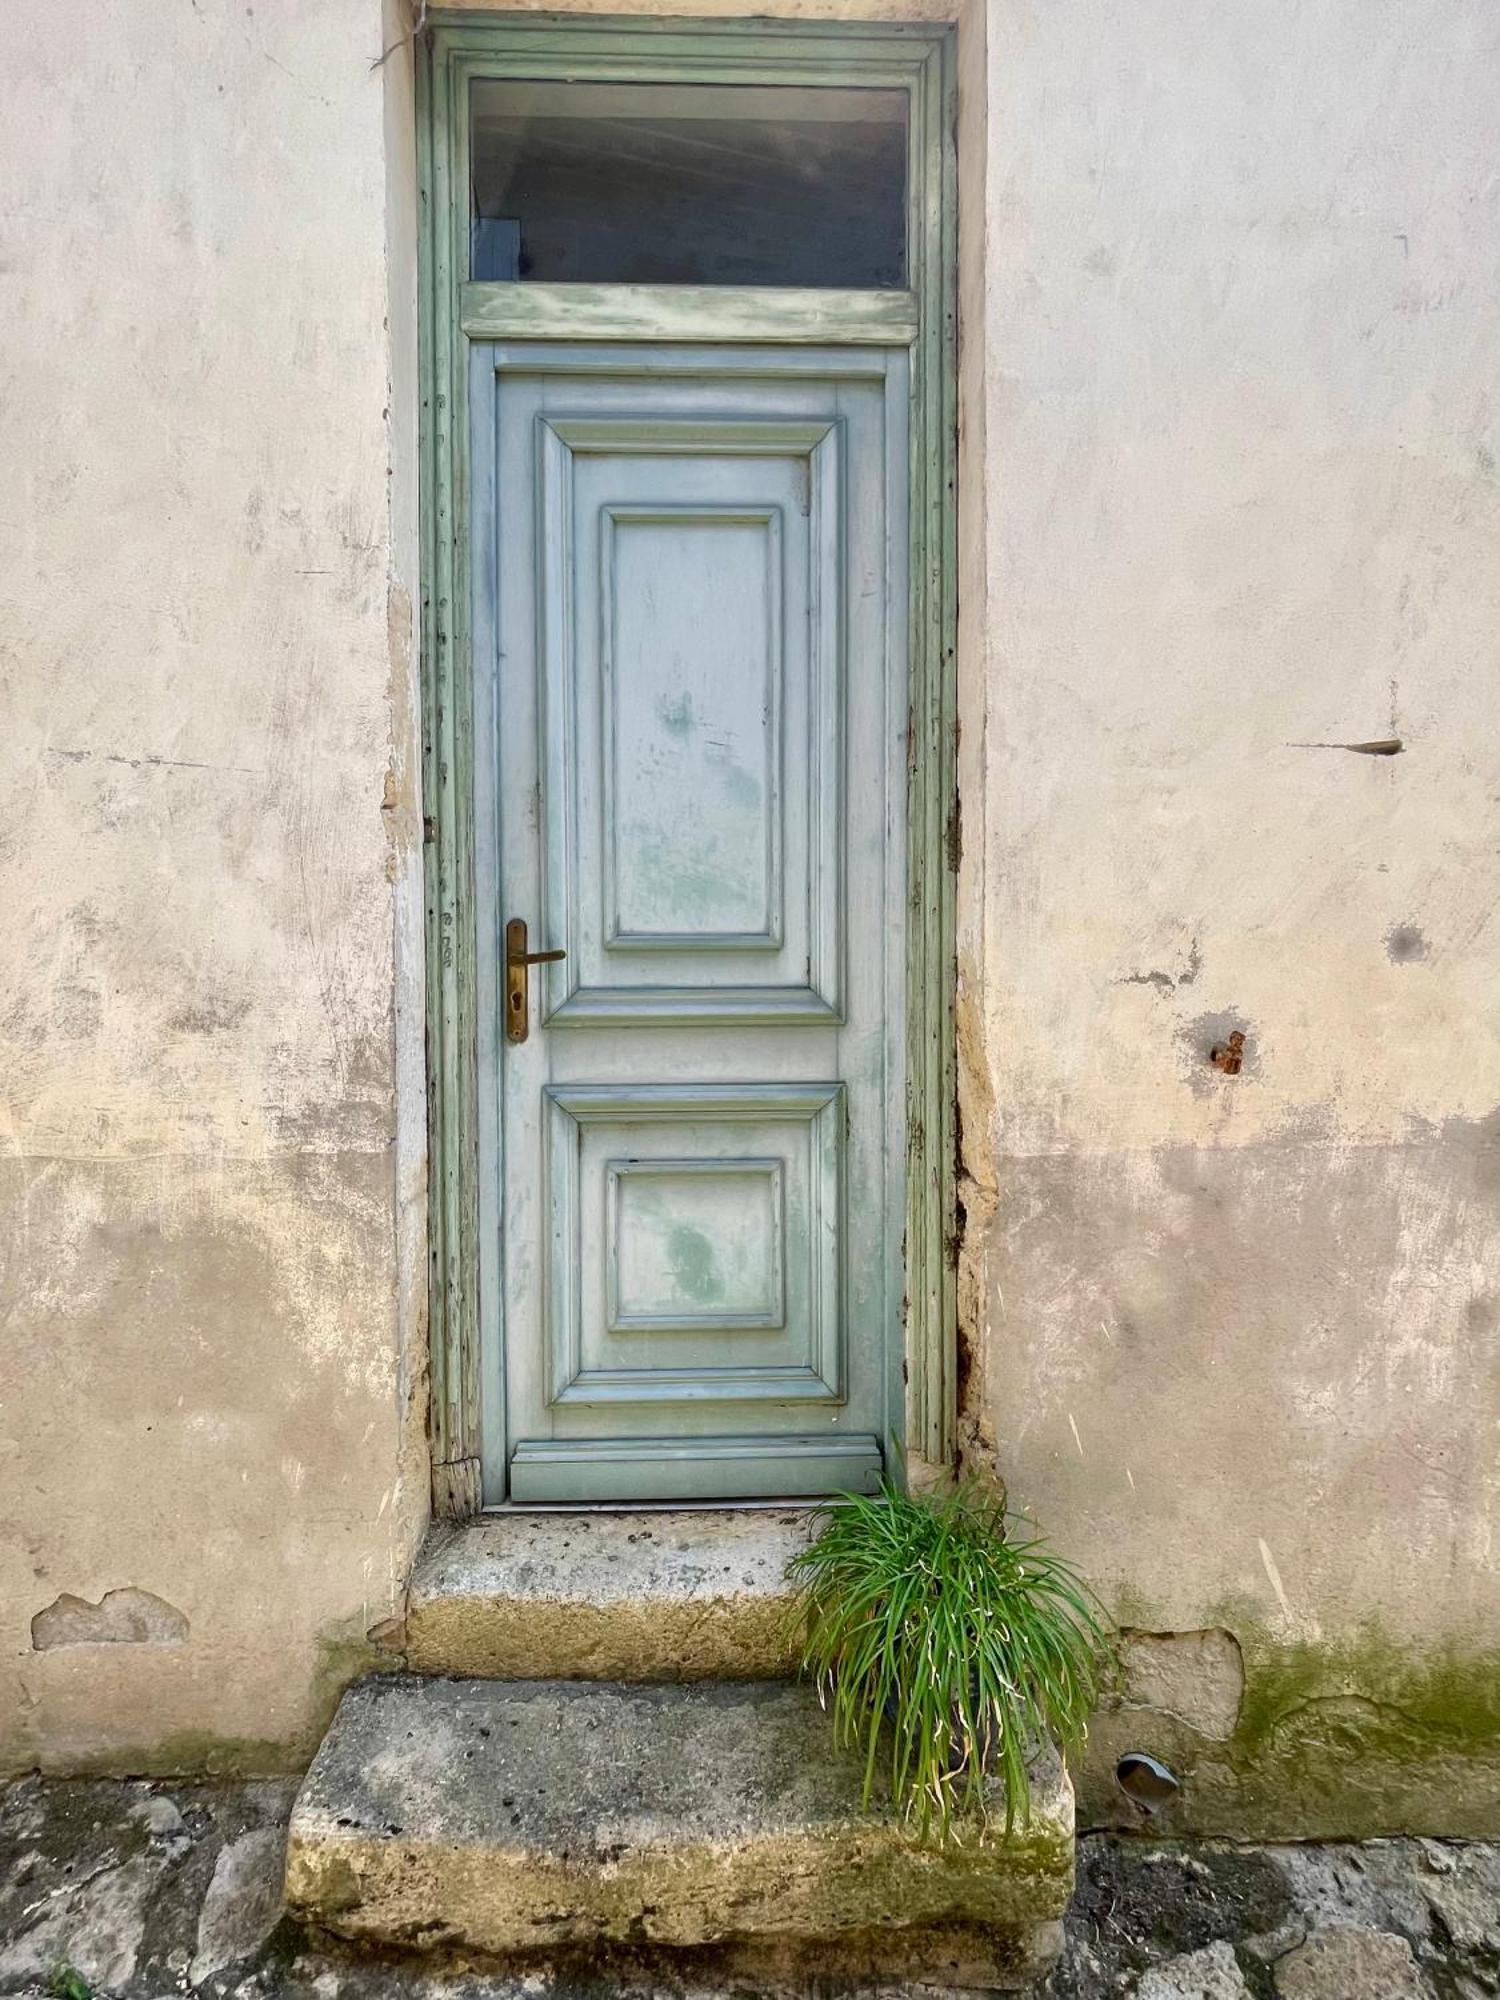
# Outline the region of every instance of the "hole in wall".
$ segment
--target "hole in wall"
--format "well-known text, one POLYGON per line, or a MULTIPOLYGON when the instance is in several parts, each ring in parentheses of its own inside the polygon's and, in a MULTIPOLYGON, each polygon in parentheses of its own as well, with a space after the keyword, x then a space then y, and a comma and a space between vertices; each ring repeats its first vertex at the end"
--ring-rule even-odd
POLYGON ((1117 1763, 1115 1774, 1120 1789, 1147 1815, 1155 1815, 1180 1791, 1180 1782, 1167 1766, 1146 1752, 1127 1752, 1117 1763))

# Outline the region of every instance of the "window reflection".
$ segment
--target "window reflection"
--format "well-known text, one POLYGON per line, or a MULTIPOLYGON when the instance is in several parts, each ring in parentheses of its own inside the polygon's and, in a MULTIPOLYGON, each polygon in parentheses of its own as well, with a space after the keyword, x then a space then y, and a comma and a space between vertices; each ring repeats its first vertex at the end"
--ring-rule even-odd
POLYGON ((906 282, 907 98, 901 91, 712 85, 559 84, 486 80, 472 86, 472 274, 476 279, 556 282, 901 288, 906 282))

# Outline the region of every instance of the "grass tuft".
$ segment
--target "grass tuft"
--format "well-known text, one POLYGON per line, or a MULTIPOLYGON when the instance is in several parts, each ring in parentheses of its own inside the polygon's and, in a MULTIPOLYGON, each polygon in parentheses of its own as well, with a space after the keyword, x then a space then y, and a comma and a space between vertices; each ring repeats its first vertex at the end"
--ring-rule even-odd
POLYGON ((818 1538, 789 1565, 805 1627, 803 1662, 833 1720, 837 1741, 864 1753, 864 1804, 868 1810, 878 1773, 887 1770, 892 1797, 922 1839, 956 1837, 961 1819, 984 1825, 990 1773, 1003 1781, 1006 1834, 1030 1822, 1029 1762, 1047 1738, 1066 1753, 1081 1744, 1112 1652, 1105 1615, 1075 1570, 1036 1539, 1010 1539, 1003 1500, 973 1481, 939 1497, 919 1500, 887 1483, 878 1497, 849 1496, 830 1508, 818 1538))

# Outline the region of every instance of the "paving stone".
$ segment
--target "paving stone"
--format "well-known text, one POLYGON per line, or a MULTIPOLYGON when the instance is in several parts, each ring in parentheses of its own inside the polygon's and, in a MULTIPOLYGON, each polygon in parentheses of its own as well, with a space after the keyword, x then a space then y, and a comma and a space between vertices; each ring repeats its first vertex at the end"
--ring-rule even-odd
POLYGON ((196 1951, 190 1966, 191 1981, 199 1983, 238 1961, 256 1955, 282 1916, 284 1904, 285 1835, 279 1826, 248 1831, 220 1849, 199 1916, 196 1951))
POLYGON ((61 1968, 71 1968, 93 1988, 116 1990, 125 1987, 135 1974, 145 1932, 147 1904, 161 1873, 161 1863, 142 1853, 114 1867, 105 1867, 77 1882, 61 1879, 36 1882, 37 1896, 20 1913, 20 1928, 0 1944, 0 1992, 31 1981, 47 1981, 61 1968))
POLYGON ((1421 1884, 1424 1898, 1456 1945, 1500 1954, 1500 1853, 1493 1848, 1449 1846, 1440 1850, 1447 1866, 1434 1869, 1430 1855, 1425 1855, 1432 1876, 1421 1884))
POLYGON ((1143 1975, 1136 1990, 1137 2000, 1252 2000, 1231 1944, 1218 1941, 1202 1949, 1177 1957, 1143 1975))
MULTIPOLYGON (((274 1921, 275 1846, 287 1824, 295 1783, 201 1785, 29 1779, 0 1787, 0 1995, 46 2000, 49 1977, 65 1963, 87 1978, 99 2000, 725 2000, 751 1989, 765 2000, 936 2000, 931 1987, 905 1986, 881 1943, 856 1982, 828 1980, 823 1967, 786 1961, 773 1977, 740 1978, 721 1960, 616 1957, 507 1971, 367 1953, 274 1921)), ((1287 1848, 1090 1835, 1079 1843, 1079 1892, 1068 1912, 1063 1957, 1048 1976, 1019 1989, 1033 2000, 1223 2000, 1313 1999, 1383 2000, 1392 1989, 1403 2000, 1500 2000, 1500 1845, 1406 1839, 1287 1848)), ((979 1969, 953 1951, 950 1961, 971 1982, 979 1969)))
POLYGON ((1275 1967, 1275 1985, 1281 2000, 1432 2000, 1433 1989, 1422 1973, 1406 1940, 1393 1934, 1351 1928, 1316 1930, 1305 1943, 1281 1959, 1275 1967))
POLYGON ((188 1839, 185 1820, 179 1808, 171 1798, 163 1794, 147 1794, 136 1801, 131 1809, 133 1815, 154 1836, 165 1839, 188 1839))
POLYGON ((1353 1927, 1396 1932, 1414 1943, 1429 1935, 1432 1913, 1425 1894, 1432 1880, 1420 1845, 1409 1840, 1279 1846, 1272 1851, 1308 1929, 1353 1927))

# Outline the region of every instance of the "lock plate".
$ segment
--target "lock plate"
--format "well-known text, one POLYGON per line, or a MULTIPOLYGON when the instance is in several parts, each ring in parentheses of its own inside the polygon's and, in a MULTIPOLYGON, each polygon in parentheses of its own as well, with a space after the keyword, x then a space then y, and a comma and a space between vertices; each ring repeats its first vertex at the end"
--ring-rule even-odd
POLYGON ((505 929, 505 1033, 507 1042, 513 1044, 524 1043, 529 1037, 529 969, 532 965, 560 961, 566 957, 566 950, 558 949, 532 953, 528 949, 528 929, 524 919, 514 918, 507 922, 505 929))

